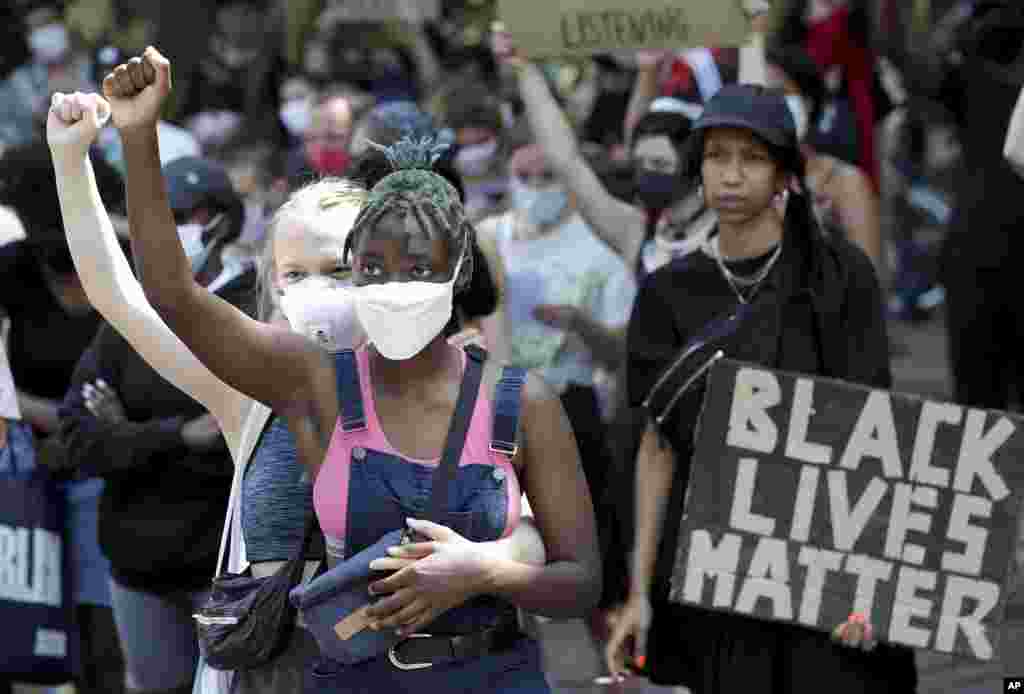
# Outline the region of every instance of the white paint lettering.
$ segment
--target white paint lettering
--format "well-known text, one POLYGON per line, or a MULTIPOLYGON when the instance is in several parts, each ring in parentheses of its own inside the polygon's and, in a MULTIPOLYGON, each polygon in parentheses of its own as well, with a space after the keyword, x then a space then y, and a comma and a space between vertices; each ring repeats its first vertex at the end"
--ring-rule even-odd
POLYGON ((1011 493, 1005 482, 996 470, 990 458, 1003 446, 1015 431, 1015 426, 1004 416, 985 434, 984 430, 986 412, 972 409, 967 416, 954 482, 954 490, 971 495, 975 478, 979 479, 988 492, 991 499, 997 502, 1006 498, 1011 493))
POLYGON ((903 475, 895 423, 890 396, 885 391, 873 391, 869 396, 861 412, 840 462, 840 467, 850 470, 857 470, 863 458, 868 457, 880 460, 884 476, 891 479, 900 479, 903 475))
POLYGON ((911 530, 924 534, 930 533, 932 517, 930 513, 912 512, 912 505, 932 509, 938 508, 938 490, 932 487, 915 486, 898 482, 894 487, 892 508, 887 528, 884 555, 890 559, 920 565, 924 562, 926 548, 906 541, 907 532, 911 530))
POLYGON ((778 428, 767 411, 781 402, 781 390, 778 380, 772 373, 756 369, 744 368, 737 372, 727 437, 727 445, 767 454, 774 452, 778 439, 778 428))
POLYGON ((984 497, 956 494, 950 516, 947 538, 965 544, 965 549, 962 555, 947 551, 942 554, 942 570, 977 576, 981 571, 989 533, 987 528, 971 525, 971 517, 991 518, 993 503, 984 497))
POLYGON ((756 480, 758 463, 755 459, 746 458, 739 460, 732 507, 730 514, 730 526, 738 530, 769 537, 774 533, 775 520, 752 511, 752 507, 755 494, 756 480))
POLYGON ((786 541, 779 539, 763 537, 759 540, 735 607, 737 611, 746 614, 752 614, 759 599, 766 599, 772 602, 772 614, 775 619, 788 620, 793 619, 792 597, 789 585, 789 566, 786 541))
POLYGON ((786 456, 791 459, 813 464, 826 465, 832 461, 832 447, 807 441, 807 435, 810 417, 814 413, 813 402, 813 393, 814 383, 811 379, 801 378, 796 381, 791 409, 789 430, 787 435, 786 456))
POLYGON ((951 404, 926 401, 923 405, 916 433, 909 476, 910 481, 947 488, 950 484, 950 470, 931 466, 937 430, 940 424, 959 425, 962 418, 962 408, 951 404))

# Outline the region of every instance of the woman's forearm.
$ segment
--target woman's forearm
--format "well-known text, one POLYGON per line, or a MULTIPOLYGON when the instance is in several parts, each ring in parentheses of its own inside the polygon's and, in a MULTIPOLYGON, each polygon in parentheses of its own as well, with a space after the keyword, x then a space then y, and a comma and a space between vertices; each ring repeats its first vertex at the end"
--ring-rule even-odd
POLYGON ((126 182, 128 217, 132 233, 132 249, 146 295, 165 319, 185 302, 194 285, 191 267, 184 254, 172 214, 160 164, 157 131, 155 127, 122 133, 126 171, 126 182))
POLYGON ((638 453, 635 494, 636 522, 631 580, 631 593, 647 596, 651 587, 663 527, 665 512, 675 469, 675 461, 671 449, 661 444, 658 434, 649 427, 644 436, 638 453))
POLYGON ((767 85, 767 64, 765 50, 765 35, 760 31, 754 30, 747 42, 740 47, 739 56, 739 72, 738 81, 743 84, 767 85))
POLYGON ((521 95, 524 103, 526 116, 533 132, 551 164, 566 179, 570 173, 569 169, 580 155, 575 133, 555 99, 540 68, 531 62, 525 61, 516 68, 518 75, 521 95))
POLYGON ((522 62, 516 67, 519 77, 520 91, 529 123, 538 143, 543 149, 550 164, 576 198, 577 208, 597 238, 606 244, 630 266, 636 261, 642 241, 646 218, 643 213, 611 195, 581 155, 575 134, 551 93, 540 69, 530 62, 522 62))
POLYGON ((112 223, 99 194, 93 170, 87 154, 52 148, 52 154, 65 230, 78 275, 92 304, 104 317, 160 375, 201 403, 216 417, 231 451, 236 448, 247 399, 215 377, 187 348, 160 318, 149 303, 122 250, 112 223))
POLYGON ((601 589, 600 576, 581 562, 557 561, 541 566, 533 565, 504 558, 492 558, 490 562, 490 579, 484 593, 494 595, 510 602, 529 613, 556 619, 563 619, 581 617, 590 611, 598 602, 601 589))

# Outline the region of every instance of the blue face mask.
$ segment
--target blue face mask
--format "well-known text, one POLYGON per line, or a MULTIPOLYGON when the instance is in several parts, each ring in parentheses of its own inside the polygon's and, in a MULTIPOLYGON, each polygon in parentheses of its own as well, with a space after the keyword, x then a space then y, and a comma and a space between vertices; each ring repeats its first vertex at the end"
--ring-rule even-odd
POLYGON ((203 237, 205 233, 215 228, 224 218, 224 214, 217 215, 208 225, 194 224, 179 225, 177 229, 185 254, 190 262, 194 275, 199 273, 203 270, 210 258, 217 244, 217 238, 204 243, 203 237))
POLYGON ((568 204, 568 194, 564 187, 557 185, 542 190, 530 187, 513 180, 511 191, 513 204, 517 210, 526 215, 529 222, 539 226, 545 226, 550 225, 558 221, 568 204))

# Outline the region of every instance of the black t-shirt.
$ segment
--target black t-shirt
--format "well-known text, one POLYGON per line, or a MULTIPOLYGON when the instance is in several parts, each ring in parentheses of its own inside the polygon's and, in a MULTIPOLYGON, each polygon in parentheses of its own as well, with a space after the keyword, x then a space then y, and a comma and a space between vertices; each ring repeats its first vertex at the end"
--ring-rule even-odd
MULTIPOLYGON (((722 349, 727 357, 789 371, 830 376, 887 388, 888 362, 880 292, 870 261, 846 241, 814 241, 815 252, 827 260, 825 271, 807 273, 807 248, 784 242, 783 252, 749 305, 741 305, 715 260, 700 251, 676 260, 647 277, 640 289, 629 325, 627 375, 630 404, 639 409, 655 384, 680 353, 713 324, 721 337, 704 346, 699 357, 689 361, 657 392, 650 409, 658 411, 715 350, 722 349)), ((687 390, 664 421, 661 432, 675 454, 675 473, 668 498, 651 596, 655 616, 648 638, 648 674, 657 685, 684 685, 704 694, 744 691, 752 680, 767 694, 820 691, 825 681, 832 694, 883 691, 914 692, 916 672, 912 650, 880 644, 870 655, 833 645, 825 632, 669 603, 668 594, 691 465, 692 443, 704 393, 700 386, 687 390)), ((768 258, 764 256, 730 266, 735 274, 752 275, 768 258)))
POLYGON ((76 316, 69 315, 59 303, 47 283, 27 240, 18 240, 0 247, 0 305, 12 321, 8 352, 13 378, 18 389, 36 396, 57 400, 63 399, 79 358, 90 344, 98 329, 101 317, 94 311, 76 316))

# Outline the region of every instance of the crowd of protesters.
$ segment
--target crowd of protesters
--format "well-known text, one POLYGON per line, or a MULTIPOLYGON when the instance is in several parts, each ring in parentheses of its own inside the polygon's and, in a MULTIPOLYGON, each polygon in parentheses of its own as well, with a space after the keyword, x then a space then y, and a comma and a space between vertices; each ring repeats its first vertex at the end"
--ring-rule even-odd
MULTIPOLYGON (((210 599, 210 578, 227 569, 270 577, 300 549, 306 583, 379 541, 425 502, 424 471, 439 461, 461 388, 484 348, 480 397, 470 414, 449 523, 413 525, 422 540, 375 565, 393 573, 372 587, 385 598, 368 614, 373 627, 418 636, 354 667, 332 660, 302 623, 272 663, 234 673, 223 691, 547 691, 543 661, 522 615, 585 619, 612 675, 637 669, 655 683, 703 692, 736 692, 753 677, 766 692, 916 690, 913 650, 874 642, 867 627, 835 635, 671 604, 668 592, 700 403, 698 389, 670 402, 671 417, 650 419, 666 370, 695 338, 739 318, 725 339, 731 356, 765 366, 889 388, 891 357, 904 348, 887 333, 886 320, 929 320, 945 307, 956 403, 1011 410, 1024 400, 1021 310, 1011 288, 1024 202, 1023 155, 1005 138, 1024 78, 1024 14, 1010 2, 951 2, 929 41, 896 2, 794 0, 769 23, 767 3, 751 3, 751 41, 742 48, 704 47, 558 61, 530 61, 500 24, 468 4, 444 2, 439 19, 407 12, 390 22, 352 24, 327 3, 230 0, 214 3, 20 2, 0 11, 0 307, 8 383, 0 383, 0 475, 25 463, 45 472, 60 505, 77 655, 72 681, 78 693, 193 693, 203 669, 194 616, 210 599), (422 671, 393 665, 403 657, 439 663, 422 671), (464 655, 436 657, 431 641, 464 655)), ((5 670, 0 646, 0 694, 22 679, 5 670)))

